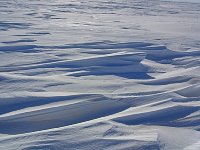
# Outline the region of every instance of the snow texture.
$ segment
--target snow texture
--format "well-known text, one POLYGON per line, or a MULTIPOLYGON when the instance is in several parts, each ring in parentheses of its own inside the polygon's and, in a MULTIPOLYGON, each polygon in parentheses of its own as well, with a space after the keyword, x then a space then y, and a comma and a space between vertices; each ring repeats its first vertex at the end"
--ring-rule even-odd
POLYGON ((200 144, 200 9, 200 3, 191 2, 148 0, 94 0, 90 1, 66 0, 0 0, 0 150, 7 150, 200 150, 200 144))

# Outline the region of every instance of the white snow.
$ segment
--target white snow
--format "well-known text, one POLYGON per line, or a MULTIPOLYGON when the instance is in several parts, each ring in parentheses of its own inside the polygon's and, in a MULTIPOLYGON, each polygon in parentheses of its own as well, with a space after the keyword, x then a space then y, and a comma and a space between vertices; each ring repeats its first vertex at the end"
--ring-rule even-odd
POLYGON ((0 150, 73 150, 77 149, 84 150, 184 150, 200 150, 200 145, 200 55, 200 5, 199 1, 165 0, 95 0, 91 1, 65 0, 0 0, 0 150))

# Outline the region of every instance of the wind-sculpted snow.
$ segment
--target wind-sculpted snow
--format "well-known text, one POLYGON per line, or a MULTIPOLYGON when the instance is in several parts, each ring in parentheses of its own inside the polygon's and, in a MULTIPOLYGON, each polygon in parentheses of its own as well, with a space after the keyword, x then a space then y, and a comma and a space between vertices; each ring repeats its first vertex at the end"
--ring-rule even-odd
POLYGON ((73 150, 77 149, 92 150, 170 150, 200 150, 200 144, 200 54, 200 4, 196 3, 157 1, 159 0, 125 0, 108 1, 104 0, 84 1, 45 0, 41 1, 35 0, 0 0, 0 149, 4 150, 73 150))

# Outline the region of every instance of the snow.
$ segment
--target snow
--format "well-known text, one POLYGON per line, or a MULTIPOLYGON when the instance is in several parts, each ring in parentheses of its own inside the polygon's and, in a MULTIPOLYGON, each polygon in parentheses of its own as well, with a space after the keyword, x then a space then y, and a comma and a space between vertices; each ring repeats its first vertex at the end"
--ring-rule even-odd
MULTIPOLYGON (((188 2, 188 3, 200 3, 200 1, 199 0, 165 0, 165 1, 172 1, 172 2, 188 2)), ((164 0, 163 0, 164 1, 164 0)))
POLYGON ((200 104, 199 100, 200 82, 200 4, 195 1, 186 2, 153 0, 109 0, 80 1, 74 0, 67 1, 61 0, 46 0, 42 1, 32 0, 0 0, 0 149, 13 150, 41 150, 46 149, 53 150, 61 149, 72 150, 76 149, 91 150, 140 150, 200 150, 200 104))

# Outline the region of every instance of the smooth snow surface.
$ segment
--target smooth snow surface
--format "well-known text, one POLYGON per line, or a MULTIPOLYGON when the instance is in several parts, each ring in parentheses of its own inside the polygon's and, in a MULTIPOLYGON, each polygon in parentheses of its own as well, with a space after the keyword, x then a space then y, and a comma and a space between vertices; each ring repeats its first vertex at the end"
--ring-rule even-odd
POLYGON ((163 0, 161 1, 166 1, 179 2, 183 2, 196 3, 200 3, 200 0, 163 0))
POLYGON ((0 150, 7 150, 200 150, 200 13, 200 4, 169 2, 157 0, 95 0, 91 1, 65 0, 0 0, 0 150))

